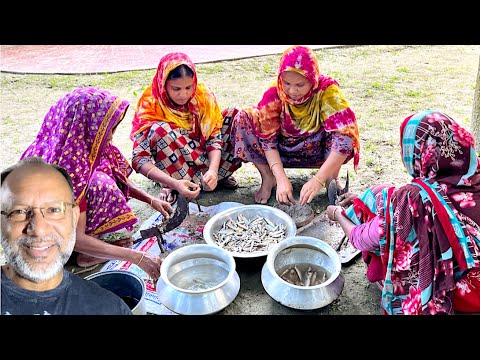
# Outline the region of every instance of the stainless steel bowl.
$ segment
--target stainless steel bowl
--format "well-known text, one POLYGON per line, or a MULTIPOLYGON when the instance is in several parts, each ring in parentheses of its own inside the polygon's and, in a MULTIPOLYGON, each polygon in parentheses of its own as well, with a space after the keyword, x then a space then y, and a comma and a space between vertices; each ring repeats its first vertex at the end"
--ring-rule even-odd
POLYGON ((282 305, 296 309, 307 310, 317 309, 326 306, 338 298, 344 288, 344 277, 341 271, 341 263, 338 253, 327 243, 317 238, 305 236, 294 236, 279 243, 269 251, 266 262, 262 268, 261 279, 263 286, 268 294, 282 305), (318 276, 326 274, 325 281, 313 286, 295 285, 285 280, 281 276, 284 271, 296 265, 302 267, 310 266, 315 269, 320 269, 318 276))
MULTIPOLYGON (((221 246, 216 244, 213 234, 218 232, 226 221, 230 219, 235 220, 241 214, 251 221, 253 219, 257 216, 262 216, 276 224, 282 224, 286 225, 286 232, 285 239, 296 235, 297 228, 294 220, 287 214, 285 212, 273 207, 265 205, 244 205, 241 206, 225 210, 215 215, 206 222, 203 232, 203 235, 206 242, 208 244, 220 247, 221 246)), ((252 258, 264 256, 268 254, 269 250, 261 251, 257 251, 249 253, 239 252, 235 252, 227 250, 232 256, 239 258, 252 258)))
POLYGON ((221 310, 230 304, 238 294, 240 287, 240 280, 236 270, 235 259, 227 252, 219 247, 206 244, 192 244, 174 250, 163 261, 161 267, 161 276, 156 285, 158 298, 163 305, 174 312, 185 315, 205 315, 212 314, 221 310))

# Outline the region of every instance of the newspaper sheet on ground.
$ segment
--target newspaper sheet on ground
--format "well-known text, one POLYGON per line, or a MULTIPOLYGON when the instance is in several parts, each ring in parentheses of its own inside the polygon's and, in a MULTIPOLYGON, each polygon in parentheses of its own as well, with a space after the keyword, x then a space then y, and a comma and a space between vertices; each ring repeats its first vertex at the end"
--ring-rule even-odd
MULTIPOLYGON (((111 260, 104 265, 100 270, 100 272, 111 270, 122 270, 129 271, 137 275, 144 280, 146 287, 146 310, 148 314, 165 315, 178 315, 160 303, 156 291, 156 286, 149 278, 147 274, 138 266, 130 262, 118 260, 111 260)), ((185 240, 185 232, 180 227, 170 231, 162 236, 166 242, 168 250, 172 250, 185 240)), ((155 237, 151 237, 140 241, 134 244, 132 248, 155 255, 160 255, 161 252, 155 237)), ((244 205, 236 202, 223 202, 216 205, 206 207, 200 206, 202 212, 205 212, 212 216, 227 209, 244 205)), ((144 230, 161 223, 163 216, 158 212, 156 212, 142 224, 137 232, 133 236, 134 240, 141 240, 140 230, 144 230)), ((194 214, 198 212, 198 206, 191 202, 189 205, 189 213, 194 214)))

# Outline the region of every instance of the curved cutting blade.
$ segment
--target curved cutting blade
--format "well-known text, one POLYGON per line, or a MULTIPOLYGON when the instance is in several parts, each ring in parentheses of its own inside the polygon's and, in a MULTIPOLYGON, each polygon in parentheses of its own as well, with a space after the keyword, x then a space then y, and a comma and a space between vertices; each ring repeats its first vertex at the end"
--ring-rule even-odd
POLYGON ((337 194, 338 196, 346 193, 349 191, 349 173, 347 172, 346 182, 344 188, 342 189, 337 189, 337 194))
POLYGON ((188 213, 188 203, 185 197, 177 192, 176 197, 176 201, 174 205, 174 214, 161 225, 164 233, 172 230, 179 226, 184 220, 188 213))

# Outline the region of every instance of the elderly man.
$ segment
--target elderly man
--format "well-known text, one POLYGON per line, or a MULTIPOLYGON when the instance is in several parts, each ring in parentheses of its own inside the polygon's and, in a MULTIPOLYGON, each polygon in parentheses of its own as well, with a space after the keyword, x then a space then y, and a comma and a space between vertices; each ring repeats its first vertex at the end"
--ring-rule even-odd
POLYGON ((66 271, 64 267, 74 248, 76 227, 79 216, 79 207, 73 205, 73 186, 68 174, 63 168, 48 164, 39 158, 27 158, 1 172, 1 243, 8 263, 1 268, 1 315, 31 314, 46 315, 85 315, 90 314, 129 315, 133 313, 120 297, 92 282, 66 271))

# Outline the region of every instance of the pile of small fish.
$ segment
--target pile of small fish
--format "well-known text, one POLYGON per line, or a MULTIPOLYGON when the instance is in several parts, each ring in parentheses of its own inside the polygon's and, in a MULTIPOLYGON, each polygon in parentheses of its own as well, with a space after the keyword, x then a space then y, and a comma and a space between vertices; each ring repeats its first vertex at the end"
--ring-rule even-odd
POLYGON ((310 286, 314 286, 322 283, 326 281, 327 277, 324 271, 320 277, 315 270, 310 266, 306 270, 303 275, 296 265, 294 265, 284 270, 280 276, 282 279, 294 285, 307 287, 310 286))
POLYGON ((285 239, 287 226, 284 224, 275 224, 268 219, 258 215, 251 220, 247 219, 244 215, 239 214, 236 221, 231 219, 225 221, 218 232, 213 234, 214 239, 216 244, 229 251, 240 253, 249 253, 262 251, 266 251, 275 244, 285 239))

